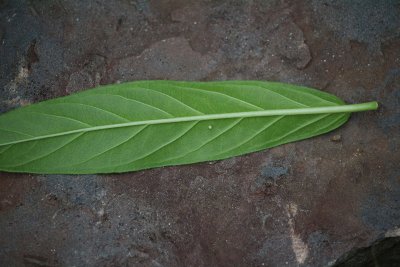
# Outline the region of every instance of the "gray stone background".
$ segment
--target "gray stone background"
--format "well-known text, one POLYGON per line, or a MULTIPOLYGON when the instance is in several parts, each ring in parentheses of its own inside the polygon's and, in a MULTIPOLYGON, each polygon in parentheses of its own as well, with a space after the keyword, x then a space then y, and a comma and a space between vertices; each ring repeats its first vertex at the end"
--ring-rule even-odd
POLYGON ((367 247, 386 236, 399 236, 400 216, 400 2, 395 0, 322 0, 318 1, 270 0, 201 0, 120 0, 116 1, 98 0, 0 0, 0 112, 72 93, 99 85, 144 79, 206 80, 249 79, 281 81, 317 88, 336 95, 350 103, 377 100, 381 105, 379 111, 354 114, 346 125, 329 134, 256 153, 216 162, 164 168, 114 175, 61 176, 0 173, 0 266, 329 266, 352 249, 367 247))

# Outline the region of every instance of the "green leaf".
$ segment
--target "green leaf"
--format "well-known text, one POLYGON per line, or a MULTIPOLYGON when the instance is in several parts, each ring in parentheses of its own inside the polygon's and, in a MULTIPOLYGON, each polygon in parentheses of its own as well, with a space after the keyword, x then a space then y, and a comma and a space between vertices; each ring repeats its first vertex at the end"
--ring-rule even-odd
POLYGON ((158 81, 141 81, 107 86, 17 109, 0 116, 0 170, 12 172, 81 174, 94 173, 111 173, 132 171, 162 166, 183 164, 222 159, 261 150, 290 142, 307 138, 331 131, 347 121, 351 112, 376 109, 377 103, 373 102, 361 104, 347 105, 335 96, 313 89, 281 83, 254 81, 193 82, 158 81))

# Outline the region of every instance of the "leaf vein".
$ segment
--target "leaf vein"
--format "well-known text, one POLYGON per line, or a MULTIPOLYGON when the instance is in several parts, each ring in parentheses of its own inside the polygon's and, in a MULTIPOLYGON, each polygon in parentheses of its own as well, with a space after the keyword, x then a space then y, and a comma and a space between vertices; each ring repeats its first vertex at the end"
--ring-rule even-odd
POLYGON ((198 151, 208 144, 212 142, 219 137, 228 131, 233 128, 243 120, 245 118, 241 118, 234 121, 234 122, 221 132, 215 136, 205 142, 198 147, 184 154, 177 157, 168 159, 161 162, 160 163, 162 164, 164 162, 172 160, 178 160, 194 152, 198 151))
POLYGON ((12 145, 5 146, 1 149, 4 149, 0 151, 0 156, 2 154, 12 147, 14 144, 10 144, 12 145))
MULTIPOLYGON (((315 119, 294 129, 279 137, 271 140, 262 145, 264 146, 271 143, 277 142, 288 136, 293 133, 294 133, 303 128, 317 122, 330 115, 331 114, 324 114, 323 116, 315 119)), ((221 153, 218 156, 229 152, 249 142, 260 134, 266 130, 267 129, 264 129, 260 131, 250 139, 249 138, 246 142, 242 142, 240 145, 228 150, 221 153)), ((286 116, 281 116, 284 117, 286 116)))
MULTIPOLYGON (((311 107, 288 97, 276 91, 270 89, 270 88, 257 85, 250 85, 252 86, 260 88, 266 90, 287 100, 296 104, 300 105, 304 107, 311 107)), ((240 85, 229 83, 227 83, 227 84, 235 86, 239 86, 240 85)), ((247 86, 249 86, 248 84, 247 86)))
POLYGON ((153 105, 148 104, 142 101, 141 101, 131 98, 118 94, 109 94, 105 93, 103 94, 91 94, 94 95, 104 95, 115 96, 120 97, 129 101, 130 101, 142 104, 151 108, 159 111, 163 113, 164 113, 169 116, 174 117, 173 115, 164 110, 157 107, 153 105))
POLYGON ((294 129, 279 137, 269 142, 276 142, 281 140, 286 137, 291 135, 291 134, 295 133, 300 130, 304 128, 320 121, 330 115, 332 114, 324 114, 322 115, 321 115, 317 118, 294 129))
POLYGON ((12 168, 23 166, 33 162, 39 160, 52 154, 58 151, 64 147, 71 143, 78 138, 84 134, 85 134, 85 132, 81 132, 83 133, 80 133, 75 137, 70 140, 66 143, 54 150, 46 154, 22 163, 17 165, 9 166, 7 167, 14 167, 12 168))
POLYGON ((147 89, 151 91, 157 92, 168 97, 173 99, 177 101, 188 108, 202 115, 204 115, 204 113, 188 105, 182 101, 166 93, 162 92, 161 91, 150 88, 145 88, 143 89, 147 89))
POLYGON ((0 131, 5 131, 13 133, 15 133, 28 136, 31 137, 35 137, 35 136, 25 133, 13 130, 5 129, 0 129, 0 131))
POLYGON ((190 131, 194 126, 198 124, 198 120, 191 125, 191 126, 178 136, 177 137, 162 145, 152 151, 147 154, 146 154, 139 158, 124 164, 116 166, 114 167, 118 167, 126 165, 131 164, 137 161, 142 160, 148 157, 165 147, 175 142, 180 139, 190 131))
POLYGON ((68 166, 71 167, 83 164, 88 162, 110 151, 128 142, 133 138, 136 136, 145 129, 148 125, 146 125, 143 127, 138 131, 132 135, 127 139, 106 150, 99 153, 89 158, 88 159, 78 163, 71 165, 68 166))
MULTIPOLYGON (((339 103, 328 100, 317 95, 315 95, 307 91, 304 90, 302 90, 298 92, 302 92, 300 93, 304 94, 311 97, 331 104, 338 105, 339 103)), ((266 88, 264 87, 262 86, 262 88, 266 88)), ((309 88, 304 88, 307 89, 309 88)))
POLYGON ((70 117, 57 115, 53 114, 44 113, 42 112, 33 111, 29 110, 31 111, 22 111, 20 112, 27 113, 35 113, 37 114, 50 116, 59 118, 66 119, 77 122, 81 124, 84 124, 89 127, 93 127, 93 125, 91 125, 82 121, 75 119, 70 117))
POLYGON ((263 132, 272 126, 277 122, 286 116, 280 116, 268 124, 263 127, 251 136, 243 141, 237 145, 226 150, 218 154, 219 155, 229 152, 236 149, 241 146, 245 144, 250 141, 263 132))
POLYGON ((90 107, 112 115, 121 119, 125 120, 126 122, 130 122, 130 120, 115 113, 111 111, 107 110, 103 109, 105 108, 100 108, 95 106, 84 103, 74 102, 63 102, 61 103, 54 103, 57 104, 63 104, 80 105, 90 107))
POLYGON ((235 101, 243 103, 259 110, 266 110, 263 108, 246 101, 232 96, 225 93, 215 91, 207 90, 202 89, 194 87, 188 87, 184 86, 174 85, 174 87, 179 88, 183 88, 187 89, 200 91, 203 92, 218 95, 222 95, 220 96, 226 97, 235 101))

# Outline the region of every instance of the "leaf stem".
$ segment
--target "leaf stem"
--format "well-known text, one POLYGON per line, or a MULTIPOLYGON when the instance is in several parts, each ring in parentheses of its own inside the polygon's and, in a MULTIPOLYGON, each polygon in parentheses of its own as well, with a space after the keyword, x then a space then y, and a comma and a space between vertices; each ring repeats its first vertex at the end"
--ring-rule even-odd
POLYGON ((237 118, 262 117, 271 116, 303 115, 310 114, 324 114, 343 113, 358 112, 370 110, 376 110, 378 107, 378 103, 374 101, 360 104, 340 105, 336 106, 316 107, 305 108, 287 109, 265 110, 258 111, 242 112, 218 114, 211 114, 191 116, 160 119, 140 121, 136 121, 124 123, 107 125, 89 127, 80 129, 46 135, 33 137, 1 144, 0 146, 10 145, 25 142, 32 141, 66 135, 87 132, 110 129, 125 127, 147 125, 174 123, 194 121, 200 121, 224 119, 237 118))

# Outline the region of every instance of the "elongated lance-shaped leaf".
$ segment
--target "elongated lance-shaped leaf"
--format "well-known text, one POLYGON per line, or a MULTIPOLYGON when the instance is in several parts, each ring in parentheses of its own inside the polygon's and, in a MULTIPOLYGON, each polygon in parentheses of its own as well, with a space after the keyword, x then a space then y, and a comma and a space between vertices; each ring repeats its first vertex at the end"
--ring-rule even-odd
POLYGON ((112 173, 132 171, 162 166, 183 164, 222 159, 261 150, 290 142, 307 138, 331 131, 347 121, 351 112, 376 109, 377 103, 373 102, 361 104, 347 105, 335 96, 313 89, 281 83, 254 81, 192 82, 161 81, 140 81, 122 84, 105 86, 69 96, 43 102, 14 110, 0 116, 0 170, 14 172, 79 174, 96 173, 112 173))

